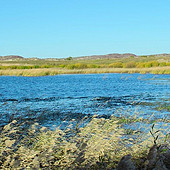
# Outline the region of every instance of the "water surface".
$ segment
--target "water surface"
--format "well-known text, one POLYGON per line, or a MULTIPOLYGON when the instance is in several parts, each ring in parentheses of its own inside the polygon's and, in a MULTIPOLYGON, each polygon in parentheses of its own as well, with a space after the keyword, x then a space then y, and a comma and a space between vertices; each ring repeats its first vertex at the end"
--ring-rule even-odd
POLYGON ((38 77, 16 77, 0 76, 0 125, 4 125, 13 119, 26 119, 30 120, 37 119, 38 122, 46 126, 57 125, 65 120, 68 121, 72 119, 80 119, 85 116, 96 114, 104 116, 113 115, 119 116, 136 114, 140 117, 149 118, 154 112, 154 117, 157 118, 169 117, 169 111, 167 108, 169 107, 170 85, 170 75, 157 75, 147 74, 143 75, 139 74, 80 74, 78 75, 62 75, 38 77))

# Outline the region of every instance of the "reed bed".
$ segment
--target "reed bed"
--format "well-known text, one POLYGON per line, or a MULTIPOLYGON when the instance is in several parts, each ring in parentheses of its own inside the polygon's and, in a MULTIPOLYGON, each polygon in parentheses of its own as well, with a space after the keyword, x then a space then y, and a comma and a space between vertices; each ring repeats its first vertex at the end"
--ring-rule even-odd
POLYGON ((95 74, 102 73, 139 73, 144 74, 148 73, 157 74, 170 74, 170 67, 168 66, 164 67, 160 67, 142 68, 93 68, 75 69, 57 68, 46 68, 28 69, 10 69, 0 70, 0 75, 11 76, 45 76, 49 75, 68 74, 88 74, 97 73, 95 74))
MULTIPOLYGON (((93 116, 86 126, 82 127, 78 124, 75 129, 73 126, 75 119, 70 122, 69 126, 62 130, 58 127, 53 131, 36 123, 34 123, 28 127, 27 122, 20 123, 15 120, 3 127, 0 132, 0 168, 3 169, 64 169, 62 170, 71 169, 112 169, 117 167, 119 161, 124 155, 131 154, 136 166, 140 169, 145 163, 149 148, 153 145, 168 144, 170 141, 168 132, 164 129, 157 129, 156 123, 146 129, 145 126, 145 132, 140 131, 142 127, 137 126, 136 129, 125 129, 123 125, 129 124, 133 124, 138 122, 142 122, 142 119, 118 118, 112 116, 110 119, 100 118, 93 116)), ((144 127, 148 122, 144 122, 146 123, 141 125, 144 127)), ((164 127, 168 126, 165 122, 164 127)))

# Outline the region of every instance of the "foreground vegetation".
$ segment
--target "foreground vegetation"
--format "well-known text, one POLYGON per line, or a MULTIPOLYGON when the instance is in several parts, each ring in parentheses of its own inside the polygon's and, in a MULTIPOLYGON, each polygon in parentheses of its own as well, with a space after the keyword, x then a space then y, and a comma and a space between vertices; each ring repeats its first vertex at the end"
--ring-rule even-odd
POLYGON ((0 75, 5 75, 28 76, 43 76, 47 75, 68 74, 77 74, 100 73, 141 73, 166 74, 170 74, 170 57, 163 57, 145 56, 142 56, 138 57, 121 58, 107 59, 95 59, 97 60, 91 59, 87 60, 83 59, 79 59, 69 58, 57 60, 58 59, 35 59, 37 60, 30 59, 10 60, 12 61, 5 60, 1 60, 0 63, 0 75))
MULTIPOLYGON (((170 142, 170 137, 168 132, 165 127, 167 127, 169 123, 164 123, 163 127, 158 129, 158 127, 155 122, 151 127, 149 120, 146 120, 122 117, 122 118, 111 117, 110 119, 101 118, 94 116, 92 119, 84 118, 85 126, 84 126, 78 121, 75 126, 75 120, 72 120, 68 126, 65 129, 57 128, 53 131, 36 123, 29 125, 29 122, 19 122, 15 120, 3 127, 0 134, 0 168, 3 169, 112 169, 117 167, 121 158, 126 155, 131 154, 133 158, 132 160, 138 169, 144 168, 144 166, 148 166, 147 157, 150 147, 154 145, 161 146, 160 144, 164 144, 164 146, 170 142), (126 125, 130 125, 141 122, 142 122, 141 126, 136 126, 136 129, 125 128, 126 125), (146 123, 150 126, 147 128, 146 123), (145 130, 141 130, 145 127, 145 130)), ((166 150, 162 150, 161 152, 166 152, 166 150)))

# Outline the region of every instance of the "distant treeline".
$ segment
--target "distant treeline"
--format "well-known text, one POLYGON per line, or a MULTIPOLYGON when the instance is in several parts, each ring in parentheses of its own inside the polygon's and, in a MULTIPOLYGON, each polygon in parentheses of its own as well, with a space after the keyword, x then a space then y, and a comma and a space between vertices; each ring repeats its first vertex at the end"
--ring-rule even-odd
POLYGON ((59 64, 35 65, 16 65, 0 66, 1 71, 2 70, 13 69, 30 69, 47 68, 57 68, 74 69, 78 69, 95 68, 146 68, 157 67, 161 67, 170 66, 170 62, 164 62, 152 61, 142 62, 131 61, 127 62, 124 62, 126 63, 120 62, 115 62, 107 64, 95 64, 77 63, 73 63, 59 64))

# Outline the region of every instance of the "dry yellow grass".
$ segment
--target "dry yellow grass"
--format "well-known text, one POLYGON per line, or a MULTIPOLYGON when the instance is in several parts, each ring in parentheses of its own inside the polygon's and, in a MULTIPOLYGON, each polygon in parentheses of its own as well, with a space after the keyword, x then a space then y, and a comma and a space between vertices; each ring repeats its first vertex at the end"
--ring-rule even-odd
MULTIPOLYGON (((108 119, 102 118, 98 118, 94 115, 87 125, 82 128, 80 123, 75 130, 73 127, 75 120, 71 120, 69 125, 65 130, 61 130, 59 126, 53 131, 36 123, 35 123, 28 127, 26 121, 21 124, 15 120, 4 126, 0 132, 0 169, 59 169, 65 170, 72 169, 115 169, 118 163, 123 156, 130 154, 133 156, 133 160, 139 169, 148 163, 146 161, 148 151, 155 141, 158 146, 163 145, 168 147, 169 141, 169 135, 168 131, 163 128, 168 126, 165 122, 163 127, 158 129, 156 127, 156 123, 149 127, 149 121, 137 126, 135 130, 129 129, 125 129, 123 125, 131 125, 135 122, 141 122, 142 120, 133 119, 135 120, 130 123, 131 119, 128 118, 129 123, 124 121, 124 119, 117 118, 113 116, 108 119), (142 133, 141 128, 146 130, 142 133), (131 130, 130 133, 126 130, 131 130), (152 134, 148 131, 151 130, 152 134), (23 129, 23 126, 27 128, 23 129)), ((161 151, 165 151, 165 149, 161 151)))
POLYGON ((17 76, 45 76, 49 75, 68 74, 87 74, 94 73, 98 74, 99 73, 139 73, 144 74, 148 73, 157 74, 170 74, 170 67, 168 66, 164 67, 160 67, 142 68, 96 68, 78 69, 74 69, 56 68, 47 68, 29 69, 14 69, 0 70, 0 75, 17 76))

